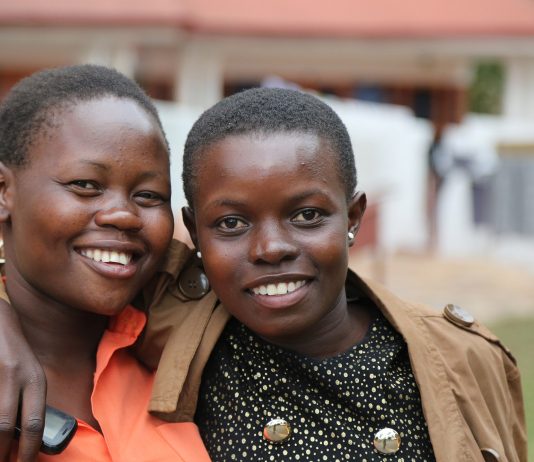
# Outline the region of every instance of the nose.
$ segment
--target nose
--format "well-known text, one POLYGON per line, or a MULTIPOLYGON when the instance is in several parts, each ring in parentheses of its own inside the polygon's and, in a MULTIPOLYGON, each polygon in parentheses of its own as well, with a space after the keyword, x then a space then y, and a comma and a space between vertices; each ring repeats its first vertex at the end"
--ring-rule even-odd
POLYGON ((142 229, 142 220, 134 209, 125 205, 117 206, 104 208, 98 211, 95 216, 95 221, 98 226, 105 227, 112 227, 122 231, 137 232, 142 229))
POLYGON ((259 226, 251 233, 252 239, 250 245, 250 260, 254 263, 266 263, 275 265, 287 260, 294 260, 299 254, 299 248, 286 230, 282 227, 274 224, 259 226))

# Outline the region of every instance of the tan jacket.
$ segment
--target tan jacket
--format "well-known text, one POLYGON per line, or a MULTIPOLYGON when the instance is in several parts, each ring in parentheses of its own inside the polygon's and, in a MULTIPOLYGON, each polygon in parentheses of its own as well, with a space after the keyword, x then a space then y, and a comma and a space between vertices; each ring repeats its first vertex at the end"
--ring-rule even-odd
MULTIPOLYGON (((439 311, 401 300, 378 284, 349 273, 349 281, 375 302, 377 306, 397 331, 402 334, 407 344, 413 372, 419 387, 423 408, 437 462, 481 462, 485 460, 507 462, 527 462, 525 422, 519 372, 512 356, 493 334, 476 322, 467 327, 461 316, 450 315, 446 317, 439 311)), ((138 354, 147 365, 158 368, 150 407, 150 411, 167 420, 191 421, 194 416, 202 371, 217 340, 230 316, 211 291, 200 300, 190 300, 181 293, 175 281, 179 278, 181 269, 189 263, 191 253, 184 245, 174 242, 164 268, 166 277, 160 281, 149 309, 149 322, 145 336, 138 346, 138 354)))

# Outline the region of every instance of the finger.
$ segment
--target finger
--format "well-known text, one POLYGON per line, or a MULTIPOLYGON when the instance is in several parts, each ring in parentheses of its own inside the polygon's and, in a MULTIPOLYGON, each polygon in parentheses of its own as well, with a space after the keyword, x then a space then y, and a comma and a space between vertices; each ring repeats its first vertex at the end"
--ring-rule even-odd
POLYGON ((24 462, 35 462, 41 445, 45 419, 46 393, 46 380, 43 373, 42 375, 39 370, 24 391, 22 397, 21 424, 21 432, 19 440, 19 444, 17 461, 24 462))
POLYGON ((7 375, 4 375, 0 381, 1 385, 0 394, 0 460, 5 461, 9 460, 17 417, 19 397, 18 387, 15 386, 14 380, 7 375), (14 392, 11 390, 17 390, 14 392))

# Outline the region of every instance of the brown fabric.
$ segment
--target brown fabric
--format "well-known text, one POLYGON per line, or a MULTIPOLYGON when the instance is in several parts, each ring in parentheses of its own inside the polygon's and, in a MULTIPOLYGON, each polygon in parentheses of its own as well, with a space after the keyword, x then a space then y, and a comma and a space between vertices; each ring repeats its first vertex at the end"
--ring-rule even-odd
MULTIPOLYGON (((450 322, 439 311, 401 300, 378 284, 360 278, 349 271, 348 282, 373 300, 396 330, 402 334, 408 346, 413 372, 419 387, 423 408, 437 462, 484 462, 481 448, 494 450, 499 454, 501 462, 527 462, 525 422, 519 372, 511 355, 489 331, 477 323, 468 328, 462 328, 450 322)), ((187 262, 185 246, 180 246, 179 258, 171 255, 167 280, 161 287, 168 287, 159 300, 150 306, 147 334, 138 349, 143 362, 155 366, 161 354, 149 410, 168 420, 193 421, 202 371, 211 351, 230 316, 211 293, 198 301, 182 300, 176 292, 175 280, 180 270, 187 262)))
MULTIPOLYGON (((170 248, 159 279, 153 292, 153 302, 149 304, 147 328, 143 337, 136 345, 136 353, 139 359, 152 369, 158 368, 149 409, 160 418, 170 421, 191 421, 195 411, 198 389, 203 367, 229 316, 221 306, 216 308, 216 298, 213 292, 209 292, 206 296, 199 300, 189 300, 182 294, 177 286, 177 280, 181 269, 187 267, 193 257, 193 252, 185 245, 177 241, 173 241, 170 248)), ((145 298, 150 297, 150 293, 146 293, 145 298)))
POLYGON ((0 298, 8 303, 10 303, 9 298, 6 291, 5 286, 2 279, 0 277, 0 298))
POLYGON ((413 372, 419 387, 422 403, 437 461, 484 461, 480 448, 491 448, 500 455, 500 461, 526 462, 527 458, 525 419, 519 372, 515 364, 515 360, 491 332, 476 322, 470 328, 462 328, 448 321, 439 311, 400 300, 378 284, 362 280, 353 274, 354 281, 362 286, 367 295, 372 297, 391 324, 402 334, 408 346, 413 372))

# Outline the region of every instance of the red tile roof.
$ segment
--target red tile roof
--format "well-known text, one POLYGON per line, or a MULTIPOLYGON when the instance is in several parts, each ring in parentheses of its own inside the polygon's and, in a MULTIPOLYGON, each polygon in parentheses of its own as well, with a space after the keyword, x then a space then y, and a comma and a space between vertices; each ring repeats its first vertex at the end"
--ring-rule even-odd
POLYGON ((206 33, 294 36, 401 37, 452 36, 503 36, 534 35, 534 0, 305 0, 83 0, 0 0, 0 25, 168 25, 206 33))
POLYGON ((158 25, 169 24, 178 25, 184 20, 186 12, 182 0, 0 0, 0 25, 75 25, 85 25, 89 26, 110 25, 158 25))

